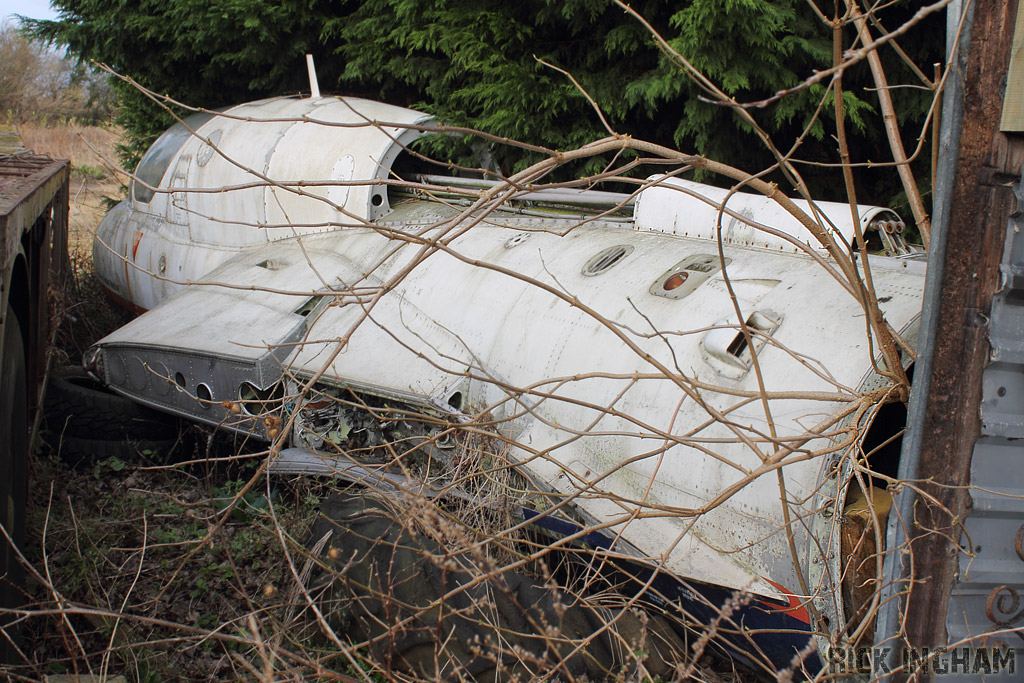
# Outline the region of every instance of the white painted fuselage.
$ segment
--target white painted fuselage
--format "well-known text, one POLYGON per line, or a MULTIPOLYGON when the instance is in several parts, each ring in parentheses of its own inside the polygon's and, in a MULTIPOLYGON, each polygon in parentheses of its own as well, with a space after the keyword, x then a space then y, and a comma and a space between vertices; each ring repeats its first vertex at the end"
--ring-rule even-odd
MULTIPOLYGON (((393 163, 427 119, 418 113, 359 100, 324 98, 317 100, 281 99, 243 105, 190 125, 146 187, 137 177, 128 200, 112 211, 98 231, 95 264, 105 288, 135 308, 151 311, 99 342, 90 361, 116 391, 165 410, 272 439, 276 423, 231 408, 253 389, 268 390, 285 376, 338 388, 494 426, 517 464, 546 489, 570 500, 583 517, 680 576, 777 600, 805 595, 836 623, 843 623, 837 524, 852 451, 842 445, 857 425, 838 415, 887 383, 876 371, 877 341, 870 336, 862 301, 837 279, 829 260, 794 218, 764 198, 737 193, 718 211, 727 191, 676 179, 656 179, 639 194, 632 217, 606 219, 534 205, 524 213, 423 197, 398 199, 386 186, 393 163)), ((912 258, 869 257, 875 294, 888 324, 912 338, 924 283, 924 264, 912 258)), ((903 251, 900 219, 883 208, 861 207, 860 225, 884 251, 903 251)), ((849 245, 855 234, 848 206, 819 205, 824 228, 849 245)), ((303 437, 301 408, 295 408, 294 447, 316 452, 326 437, 303 437)))

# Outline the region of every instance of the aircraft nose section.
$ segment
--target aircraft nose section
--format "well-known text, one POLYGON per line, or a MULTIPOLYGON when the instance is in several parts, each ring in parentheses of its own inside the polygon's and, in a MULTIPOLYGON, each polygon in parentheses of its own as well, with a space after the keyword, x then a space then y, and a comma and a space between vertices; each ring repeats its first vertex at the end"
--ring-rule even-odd
POLYGON ((128 258, 132 255, 133 239, 129 218, 131 209, 127 201, 122 201, 105 216, 97 227, 93 243, 93 259, 95 272, 105 290, 119 303, 132 300, 129 278, 128 258))

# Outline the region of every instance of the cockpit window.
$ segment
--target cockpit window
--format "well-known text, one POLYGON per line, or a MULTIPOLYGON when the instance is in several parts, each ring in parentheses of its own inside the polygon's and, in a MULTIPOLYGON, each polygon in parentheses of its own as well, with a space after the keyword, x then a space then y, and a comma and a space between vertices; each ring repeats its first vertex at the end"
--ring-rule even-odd
POLYGON ((172 159, 192 134, 190 130, 195 131, 213 116, 209 113, 196 113, 184 119, 184 125, 177 123, 160 136, 144 155, 135 171, 135 178, 132 182, 133 187, 132 194, 136 202, 149 203, 155 194, 151 187, 158 187, 172 159))

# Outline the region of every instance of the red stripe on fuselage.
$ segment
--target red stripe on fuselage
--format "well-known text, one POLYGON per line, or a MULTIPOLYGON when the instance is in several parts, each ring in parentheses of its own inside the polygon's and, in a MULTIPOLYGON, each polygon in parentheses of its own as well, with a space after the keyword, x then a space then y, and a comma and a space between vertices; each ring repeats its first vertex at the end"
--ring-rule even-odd
POLYGON ((100 282, 101 289, 105 292, 107 296, 113 300, 119 306, 137 315, 140 315, 147 312, 147 309, 143 308, 124 298, 116 293, 104 284, 105 283, 100 282))
POLYGON ((776 604, 762 600, 757 600, 760 604, 764 605, 775 612, 783 612, 804 623, 810 625, 810 617, 806 606, 807 600, 800 598, 786 589, 781 585, 769 579, 761 577, 767 582, 780 591, 788 599, 789 607, 781 607, 776 604))

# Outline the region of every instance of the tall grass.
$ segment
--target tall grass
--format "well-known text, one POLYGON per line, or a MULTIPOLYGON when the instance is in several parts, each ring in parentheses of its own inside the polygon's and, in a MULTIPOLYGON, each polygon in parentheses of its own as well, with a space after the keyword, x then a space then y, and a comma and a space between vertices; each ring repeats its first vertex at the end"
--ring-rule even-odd
POLYGON ((69 159, 74 170, 95 169, 100 170, 105 177, 110 175, 117 161, 115 148, 122 135, 120 129, 109 126, 82 126, 73 122, 50 125, 32 122, 15 124, 25 147, 41 154, 56 158, 69 159))

